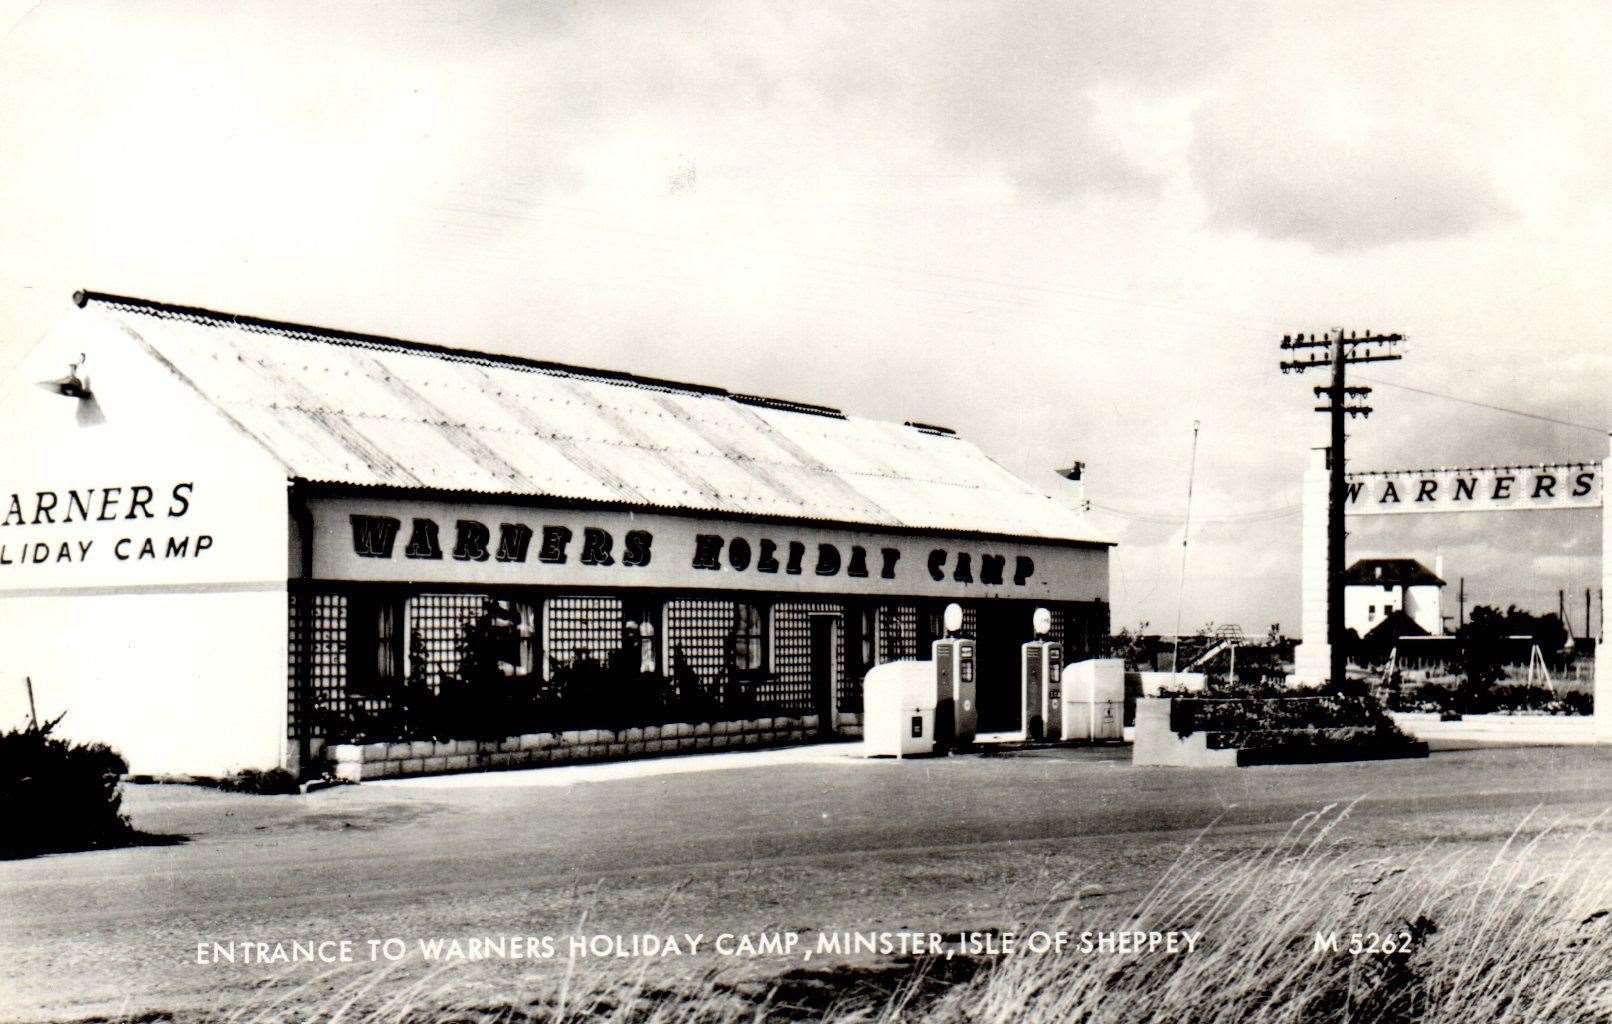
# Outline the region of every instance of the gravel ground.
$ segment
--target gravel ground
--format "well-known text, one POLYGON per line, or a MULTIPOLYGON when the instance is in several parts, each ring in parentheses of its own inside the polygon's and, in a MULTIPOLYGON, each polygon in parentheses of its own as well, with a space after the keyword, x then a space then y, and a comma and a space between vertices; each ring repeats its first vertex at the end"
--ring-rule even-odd
MULTIPOLYGON (((830 929, 954 930, 1013 926, 1045 914, 1050 899, 1086 887, 1084 905, 1116 922, 1201 829, 1211 845, 1231 850, 1262 846, 1307 810, 1358 798, 1347 841, 1369 850, 1410 850, 1436 839, 1453 845, 1498 843, 1536 806, 1539 820, 1588 821, 1605 808, 1612 749, 1590 746, 1495 746, 1444 731, 1427 760, 1201 771, 1131 767, 1128 747, 1051 750, 904 762, 859 760, 847 746, 717 757, 703 771, 579 770, 560 783, 544 772, 339 788, 298 797, 250 797, 185 786, 130 786, 125 805, 145 832, 186 837, 184 843, 0 862, 0 1017, 53 1021, 152 1012, 187 1018, 241 1004, 264 982, 305 982, 314 993, 374 967, 364 963, 328 979, 317 966, 197 965, 197 943, 352 939, 367 960, 366 939, 501 935, 705 933, 830 929)), ((551 965, 523 960, 481 966, 508 988, 551 965)), ((761 975, 799 963, 764 957, 731 965, 761 975)), ((412 958, 378 984, 403 984, 426 970, 412 958)), ((669 974, 712 966, 708 957, 654 963, 669 974)), ((643 961, 619 961, 603 969, 629 970, 643 961)))

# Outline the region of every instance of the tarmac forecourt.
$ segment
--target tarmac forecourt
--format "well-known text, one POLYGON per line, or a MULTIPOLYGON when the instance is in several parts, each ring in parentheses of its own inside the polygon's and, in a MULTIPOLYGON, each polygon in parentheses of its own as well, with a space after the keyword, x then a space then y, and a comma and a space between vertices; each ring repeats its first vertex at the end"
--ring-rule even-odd
POLYGON ((848 744, 728 755, 702 769, 570 774, 563 783, 524 784, 517 776, 557 777, 556 769, 340 787, 299 797, 251 797, 189 786, 128 785, 125 805, 138 829, 189 838, 184 844, 0 862, 0 950, 10 977, 0 1005, 7 1019, 76 1019, 108 1013, 194 1012, 232 1005, 281 972, 309 978, 348 941, 356 971, 393 963, 399 983, 444 966, 417 953, 424 940, 450 959, 449 942, 509 937, 507 947, 542 954, 542 937, 553 937, 554 957, 482 957, 477 969, 508 972, 564 968, 573 936, 600 943, 596 966, 697 973, 722 960, 765 975, 811 960, 884 960, 882 941, 939 942, 941 954, 970 958, 1015 955, 1027 942, 1058 943, 1048 910, 1077 895, 1085 917, 1062 938, 1067 955, 1190 956, 1234 936, 1120 936, 1127 915, 1188 845, 1229 854, 1258 849, 1283 835, 1297 818, 1329 804, 1354 804, 1339 830, 1364 851, 1401 858, 1436 840, 1450 850, 1499 844, 1527 817, 1587 823, 1611 804, 1604 787, 1612 749, 1574 743, 1574 723, 1552 720, 1504 722, 1441 725, 1427 760, 1198 771, 1131 767, 1128 746, 1036 750, 1007 756, 866 762, 848 744), (250 943, 253 951, 301 942, 314 962, 197 963, 199 945, 250 943), (655 957, 616 957, 614 937, 661 935, 655 957), (679 936, 677 956, 665 955, 667 935, 679 936))

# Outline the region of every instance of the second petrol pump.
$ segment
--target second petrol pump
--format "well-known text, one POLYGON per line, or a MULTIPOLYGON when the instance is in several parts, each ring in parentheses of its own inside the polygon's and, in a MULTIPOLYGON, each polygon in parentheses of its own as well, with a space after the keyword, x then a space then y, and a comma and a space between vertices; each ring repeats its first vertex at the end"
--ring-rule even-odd
POLYGON ((1036 608, 1031 621, 1037 638, 1024 644, 1021 650, 1021 697, 1023 738, 1027 740, 1044 740, 1056 742, 1062 738, 1061 673, 1063 658, 1062 644, 1046 639, 1051 630, 1051 613, 1045 608, 1036 608))
POLYGON ((933 641, 932 652, 937 687, 936 720, 936 744, 954 749, 968 748, 975 740, 978 720, 976 670, 976 645, 974 640, 959 636, 963 619, 961 607, 954 603, 947 606, 942 617, 947 637, 933 641))

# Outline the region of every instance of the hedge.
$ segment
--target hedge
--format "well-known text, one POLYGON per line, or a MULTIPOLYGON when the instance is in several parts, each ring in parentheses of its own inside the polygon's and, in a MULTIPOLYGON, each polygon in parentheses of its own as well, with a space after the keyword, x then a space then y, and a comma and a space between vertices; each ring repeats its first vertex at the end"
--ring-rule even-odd
POLYGON ((122 756, 104 744, 73 744, 51 735, 60 718, 40 726, 34 725, 0 734, 0 848, 0 858, 16 858, 35 854, 125 845, 136 835, 121 810, 121 778, 128 766, 122 756))

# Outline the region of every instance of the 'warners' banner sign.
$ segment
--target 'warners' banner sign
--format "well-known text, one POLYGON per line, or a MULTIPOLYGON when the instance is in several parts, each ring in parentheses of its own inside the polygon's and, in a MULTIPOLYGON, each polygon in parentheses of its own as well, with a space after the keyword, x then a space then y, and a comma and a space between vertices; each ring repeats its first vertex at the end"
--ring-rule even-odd
POLYGON ((962 596, 1081 601, 1107 598, 1107 550, 1023 541, 899 535, 872 530, 711 520, 651 513, 561 510, 477 504, 333 498, 310 501, 315 520, 314 573, 322 579, 600 587, 641 587, 908 596, 962 596))
POLYGON ((1564 463, 1539 465, 1356 473, 1347 476, 1346 515, 1359 515, 1408 513, 1588 508, 1602 506, 1602 472, 1599 463, 1564 463))

